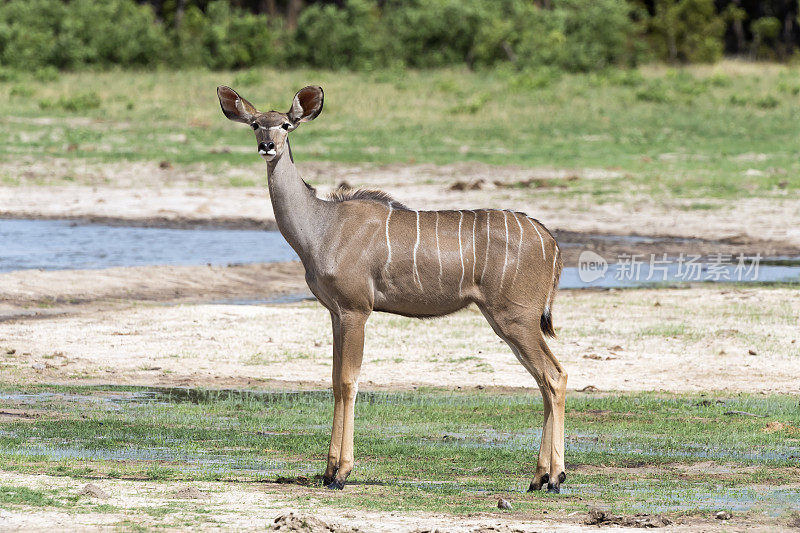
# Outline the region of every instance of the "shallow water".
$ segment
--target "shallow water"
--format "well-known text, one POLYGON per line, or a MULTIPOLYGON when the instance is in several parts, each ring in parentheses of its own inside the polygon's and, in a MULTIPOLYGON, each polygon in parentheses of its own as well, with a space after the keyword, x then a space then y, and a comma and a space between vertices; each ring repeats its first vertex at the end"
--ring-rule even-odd
MULTIPOLYGON (((66 220, 0 219, 0 272, 31 269, 57 270, 162 265, 218 265, 287 261, 298 260, 296 254, 277 231, 211 229, 177 229, 81 224, 66 220)), ((593 264, 564 268, 559 288, 614 288, 685 282, 759 282, 800 281, 800 263, 797 258, 761 259, 755 268, 750 264, 716 264, 707 261, 689 265, 673 259, 667 264, 652 263, 646 258, 639 258, 631 263, 593 264)), ((670 242, 690 242, 690 239, 671 239, 628 236, 596 235, 598 241, 637 243, 670 242)), ((222 300, 218 303, 246 304, 277 303, 283 302, 253 300, 222 300)), ((308 296, 293 295, 283 300, 296 301, 308 296)), ((587 245, 562 242, 562 248, 587 245)))
POLYGON ((174 229, 83 224, 62 220, 26 220, 0 219, 0 272, 31 269, 57 270, 72 269, 89 269, 157 265, 217 265, 287 261, 298 260, 296 255, 278 231, 207 229, 174 229))

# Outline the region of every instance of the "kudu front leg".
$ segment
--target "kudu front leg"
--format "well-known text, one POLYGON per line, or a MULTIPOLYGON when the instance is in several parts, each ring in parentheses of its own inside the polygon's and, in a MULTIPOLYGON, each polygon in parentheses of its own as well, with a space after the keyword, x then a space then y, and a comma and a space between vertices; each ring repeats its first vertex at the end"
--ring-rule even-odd
MULTIPOLYGON (((338 315, 340 356, 338 362, 338 372, 334 368, 334 390, 338 376, 339 397, 336 401, 331 446, 326 474, 332 473, 332 480, 325 484, 327 488, 341 490, 353 468, 354 460, 353 440, 354 436, 354 410, 358 387, 358 381, 363 357, 364 335, 364 328, 367 317, 365 314, 345 313, 338 315), (337 465, 331 469, 332 457, 335 451, 334 440, 339 440, 337 465), (341 415, 341 432, 337 434, 336 427, 339 412, 341 415)), ((334 351, 337 343, 335 334, 334 351)), ((337 365, 336 356, 333 364, 337 365)))
POLYGON ((343 426, 344 408, 341 386, 341 369, 342 347, 341 323, 338 315, 331 312, 333 335, 333 349, 332 382, 334 401, 334 411, 332 429, 326 469, 323 478, 324 485, 328 486, 333 482, 339 467, 343 426))

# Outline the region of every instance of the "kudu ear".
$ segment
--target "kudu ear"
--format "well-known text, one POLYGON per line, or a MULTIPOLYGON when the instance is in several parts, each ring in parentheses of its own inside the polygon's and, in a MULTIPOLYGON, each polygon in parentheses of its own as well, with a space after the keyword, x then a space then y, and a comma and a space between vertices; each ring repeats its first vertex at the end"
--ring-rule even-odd
POLYGON ((224 114, 228 119, 248 124, 251 124, 253 118, 258 112, 254 106, 250 102, 243 98, 235 91, 229 87, 225 86, 218 86, 217 92, 221 107, 224 114))
POLYGON ((299 123, 310 121, 317 117, 321 112, 323 107, 324 95, 322 88, 318 86, 308 86, 298 91, 293 100, 292 105, 288 113, 288 117, 295 128, 299 123))

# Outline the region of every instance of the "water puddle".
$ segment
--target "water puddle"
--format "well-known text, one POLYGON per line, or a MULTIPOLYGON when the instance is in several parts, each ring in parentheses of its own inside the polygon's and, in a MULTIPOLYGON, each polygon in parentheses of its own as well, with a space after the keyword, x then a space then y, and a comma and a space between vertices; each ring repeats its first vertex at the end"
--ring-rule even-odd
POLYGON ((288 261, 299 259, 278 231, 211 229, 175 229, 82 224, 64 220, 32 220, 0 219, 0 272, 31 269, 57 270, 74 269, 89 269, 157 265, 218 265, 288 261))
MULTIPOLYGON (((298 260, 296 255, 278 231, 214 229, 175 229, 87 224, 66 220, 0 219, 0 272, 31 269, 57 270, 162 265, 221 265, 289 261, 298 260)), ((800 282, 800 259, 793 257, 759 257, 754 267, 752 259, 740 264, 735 256, 725 261, 699 256, 676 257, 677 251, 666 262, 656 254, 619 253, 608 261, 591 250, 646 250, 663 249, 675 250, 698 248, 698 243, 707 248, 715 243, 690 239, 655 237, 603 235, 579 236, 565 232, 560 243, 564 250, 583 248, 577 266, 568 265, 562 273, 560 287, 565 289, 630 287, 690 282, 800 282), (569 242, 580 237, 584 242, 569 242)), ((214 303, 250 305, 295 302, 305 298, 306 294, 285 296, 277 299, 242 299, 220 300, 214 303)))
POLYGON ((39 444, 33 444, 9 449, 0 449, 1 454, 29 457, 41 457, 53 461, 69 460, 98 461, 143 461, 167 463, 166 467, 186 473, 247 474, 262 477, 274 476, 290 472, 294 474, 315 474, 319 466, 311 463, 301 463, 264 458, 242 457, 231 455, 214 454, 204 450, 199 450, 188 452, 165 447, 134 448, 130 447, 113 449, 80 447, 66 445, 58 446, 39 444))

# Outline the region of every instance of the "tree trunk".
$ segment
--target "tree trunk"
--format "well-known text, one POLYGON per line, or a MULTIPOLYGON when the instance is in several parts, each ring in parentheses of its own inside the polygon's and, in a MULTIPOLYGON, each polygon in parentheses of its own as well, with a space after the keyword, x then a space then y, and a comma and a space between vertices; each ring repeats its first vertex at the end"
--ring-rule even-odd
POLYGON ((277 16, 277 9, 276 0, 261 0, 259 4, 259 13, 266 13, 270 19, 272 19, 277 16))
POLYGON ((180 29, 185 9, 185 0, 177 0, 177 3, 175 15, 175 29, 178 30, 180 29))
POLYGON ((289 0, 287 11, 287 26, 290 31, 293 31, 297 29, 299 15, 303 8, 303 0, 289 0))

